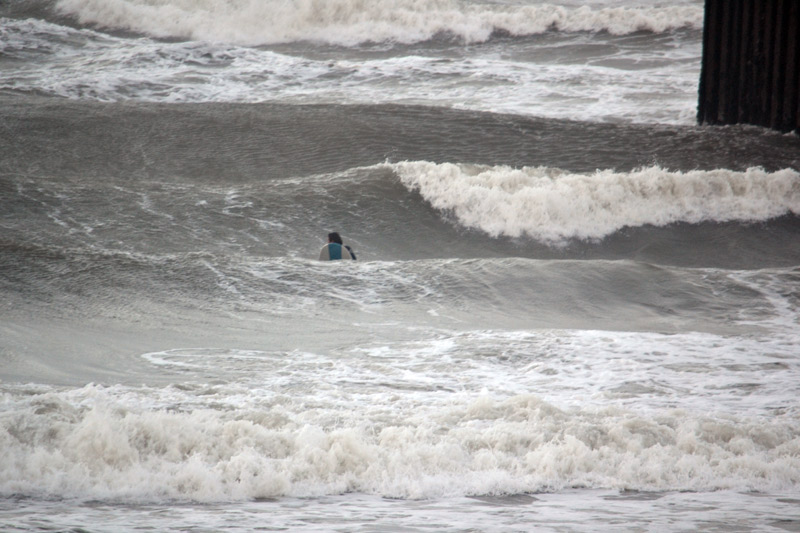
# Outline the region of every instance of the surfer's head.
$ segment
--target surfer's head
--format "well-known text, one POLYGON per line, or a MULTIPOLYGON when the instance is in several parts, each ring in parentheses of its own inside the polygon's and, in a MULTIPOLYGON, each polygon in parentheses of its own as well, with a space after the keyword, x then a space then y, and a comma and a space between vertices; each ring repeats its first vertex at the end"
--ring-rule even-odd
POLYGON ((332 232, 328 234, 328 242, 330 243, 334 243, 343 244, 343 242, 341 236, 337 233, 339 232, 332 232))

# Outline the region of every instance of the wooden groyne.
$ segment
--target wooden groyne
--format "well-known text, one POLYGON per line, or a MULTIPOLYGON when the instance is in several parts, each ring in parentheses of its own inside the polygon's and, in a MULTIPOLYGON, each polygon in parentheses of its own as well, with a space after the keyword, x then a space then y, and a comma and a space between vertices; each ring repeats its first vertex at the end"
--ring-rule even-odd
POLYGON ((785 132, 794 131, 800 133, 800 0, 706 0, 703 42, 703 55, 699 91, 698 122, 708 124, 753 124, 785 132))

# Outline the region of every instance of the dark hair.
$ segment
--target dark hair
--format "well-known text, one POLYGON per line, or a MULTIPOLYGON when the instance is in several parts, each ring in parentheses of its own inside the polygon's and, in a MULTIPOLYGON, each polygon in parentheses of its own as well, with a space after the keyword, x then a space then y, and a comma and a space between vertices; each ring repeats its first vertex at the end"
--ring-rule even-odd
POLYGON ((328 240, 331 242, 337 243, 341 245, 343 242, 341 236, 337 233, 339 232, 332 232, 328 234, 328 240))

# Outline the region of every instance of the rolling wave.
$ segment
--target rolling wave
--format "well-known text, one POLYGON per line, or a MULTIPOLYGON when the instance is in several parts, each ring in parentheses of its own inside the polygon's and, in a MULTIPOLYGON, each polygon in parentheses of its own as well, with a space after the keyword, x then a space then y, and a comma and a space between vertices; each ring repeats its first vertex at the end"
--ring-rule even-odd
MULTIPOLYGON (((37 315, 57 318, 102 315, 117 321, 124 318, 139 324, 159 324, 165 315, 174 320, 185 313, 210 315, 252 313, 251 318, 303 316, 305 323, 328 320, 333 316, 404 318, 419 316, 428 326, 472 323, 489 326, 597 328, 634 330, 658 327, 660 331, 684 330, 721 332, 754 320, 763 326, 767 316, 793 316, 797 304, 770 289, 776 285, 797 283, 798 272, 791 268, 729 274, 717 268, 689 268, 655 265, 633 260, 545 260, 498 256, 503 249, 476 238, 448 240, 448 234, 440 232, 410 243, 405 256, 438 244, 440 254, 462 255, 467 257, 396 259, 387 249, 413 239, 409 233, 389 238, 386 251, 360 246, 352 239, 360 261, 334 265, 314 259, 322 240, 307 245, 304 257, 245 255, 224 250, 212 251, 213 242, 204 251, 175 253, 135 253, 108 250, 28 246, 0 242, 0 266, 7 274, 0 284, 6 305, 16 316, 37 308, 37 315)), ((244 316, 236 319, 238 336, 248 329, 244 316)), ((275 245, 270 248, 284 254, 295 251, 275 245)), ((709 252, 692 248, 686 253, 698 255, 709 252)), ((253 330, 261 331, 263 325, 257 319, 253 330)), ((581 256, 579 249, 565 255, 581 256)))
POLYGON ((535 259, 627 259, 670 265, 752 268, 796 265, 798 249, 785 246, 783 240, 795 234, 800 218, 800 172, 790 169, 769 172, 757 167, 747 170, 669 171, 655 165, 628 172, 606 170, 584 173, 551 167, 518 167, 417 161, 378 164, 307 176, 221 185, 215 181, 140 182, 123 184, 103 178, 86 187, 67 180, 6 179, 7 210, 25 215, 6 225, 7 242, 127 254, 193 254, 201 250, 220 256, 231 255, 260 261, 264 258, 315 258, 326 231, 340 230, 362 260, 434 259, 523 257, 535 259), (103 207, 107 201, 119 207, 113 212, 103 207))
POLYGON ((552 244, 563 244, 569 239, 602 239, 626 227, 661 226, 682 222, 694 224, 705 222, 760 222, 789 214, 800 215, 800 173, 790 168, 771 173, 759 168, 751 168, 744 172, 726 170, 673 172, 657 167, 644 168, 630 172, 598 171, 593 174, 573 173, 546 167, 516 169, 505 166, 486 166, 406 162, 391 165, 407 188, 418 191, 435 208, 452 213, 457 221, 466 227, 479 229, 492 236, 529 237, 552 244))
POLYGON ((427 41, 439 35, 450 35, 469 43, 484 42, 497 32, 517 36, 540 34, 552 30, 567 32, 607 32, 620 35, 641 31, 664 32, 680 28, 701 28, 703 18, 702 6, 694 6, 577 8, 549 4, 523 5, 474 4, 452 0, 394 0, 379 3, 362 0, 296 0, 292 2, 241 0, 60 0, 56 4, 58 12, 77 18, 79 22, 113 29, 133 31, 156 37, 258 45, 310 41, 350 46, 368 42, 388 42, 411 43, 427 41))

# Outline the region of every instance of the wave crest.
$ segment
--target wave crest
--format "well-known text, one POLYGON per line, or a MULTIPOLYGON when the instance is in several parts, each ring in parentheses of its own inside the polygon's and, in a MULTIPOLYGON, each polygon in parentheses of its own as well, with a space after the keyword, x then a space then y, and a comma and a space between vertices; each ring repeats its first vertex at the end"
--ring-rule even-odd
POLYGON ((494 167, 423 162, 404 162, 391 165, 407 188, 418 191, 435 208, 451 212, 461 225, 481 230, 493 236, 520 237, 524 235, 549 243, 562 244, 569 239, 601 239, 623 228, 647 225, 662 226, 677 222, 698 223, 705 222, 762 221, 788 214, 800 215, 800 173, 790 168, 771 173, 759 168, 751 168, 744 172, 726 170, 671 172, 656 166, 629 172, 598 171, 593 174, 578 174, 547 167, 526 167, 518 169, 505 166, 494 167))
POLYGON ((117 29, 134 31, 161 38, 174 38, 254 45, 262 45, 301 41, 312 41, 343 45, 353 45, 366 42, 395 42, 407 44, 429 40, 439 34, 450 34, 470 43, 487 41, 496 31, 518 36, 540 34, 553 29, 566 32, 608 32, 621 35, 639 31, 663 32, 685 27, 702 28, 703 11, 701 6, 679 6, 628 8, 624 7, 593 9, 588 7, 568 8, 553 5, 517 6, 490 4, 466 4, 453 0, 393 0, 378 3, 365 0, 295 0, 289 2, 270 0, 58 0, 57 9, 63 14, 76 17, 81 23, 117 29))

